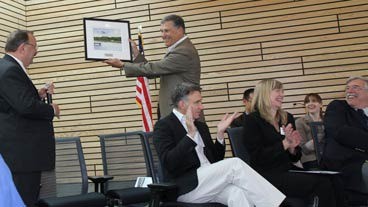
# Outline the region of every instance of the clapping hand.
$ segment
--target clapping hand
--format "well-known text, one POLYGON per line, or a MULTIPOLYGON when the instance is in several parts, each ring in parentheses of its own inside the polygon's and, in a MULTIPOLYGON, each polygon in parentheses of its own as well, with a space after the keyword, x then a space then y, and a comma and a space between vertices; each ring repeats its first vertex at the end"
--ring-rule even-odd
POLYGON ((226 113, 217 125, 217 139, 218 137, 221 141, 224 137, 224 133, 225 131, 233 121, 233 120, 239 116, 238 112, 235 112, 231 115, 230 115, 227 113, 226 113))
POLYGON ((301 140, 301 136, 298 131, 294 130, 291 124, 289 124, 285 127, 283 126, 282 128, 285 134, 285 139, 283 140, 284 148, 289 150, 292 154, 293 153, 296 147, 300 144, 301 140))

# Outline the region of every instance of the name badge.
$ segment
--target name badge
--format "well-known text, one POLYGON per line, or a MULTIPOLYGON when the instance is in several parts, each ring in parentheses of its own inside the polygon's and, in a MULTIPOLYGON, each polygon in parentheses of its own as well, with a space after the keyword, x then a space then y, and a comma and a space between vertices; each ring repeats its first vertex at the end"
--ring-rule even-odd
POLYGON ((280 133, 281 135, 285 135, 285 133, 282 127, 280 127, 280 133))

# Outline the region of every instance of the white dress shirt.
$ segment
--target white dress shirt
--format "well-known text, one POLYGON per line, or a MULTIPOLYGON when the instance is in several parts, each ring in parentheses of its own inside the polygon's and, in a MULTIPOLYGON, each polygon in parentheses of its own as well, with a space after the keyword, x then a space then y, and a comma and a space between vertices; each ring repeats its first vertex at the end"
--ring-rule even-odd
POLYGON ((179 44, 184 41, 184 40, 188 38, 187 36, 184 36, 172 45, 169 47, 168 48, 168 52, 169 52, 179 44))

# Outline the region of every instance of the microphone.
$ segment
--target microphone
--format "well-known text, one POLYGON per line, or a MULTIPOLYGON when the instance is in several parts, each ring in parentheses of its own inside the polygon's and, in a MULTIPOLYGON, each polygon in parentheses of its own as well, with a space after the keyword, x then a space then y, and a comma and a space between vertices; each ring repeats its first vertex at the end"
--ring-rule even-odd
POLYGON ((300 105, 304 107, 304 104, 300 102, 295 102, 294 101, 293 106, 300 105))
POLYGON ((47 100, 46 100, 48 104, 52 104, 52 94, 48 93, 48 90, 52 83, 46 83, 44 86, 44 87, 46 90, 46 96, 47 100))
POLYGON ((47 98, 47 102, 48 104, 52 104, 52 94, 46 93, 47 98))

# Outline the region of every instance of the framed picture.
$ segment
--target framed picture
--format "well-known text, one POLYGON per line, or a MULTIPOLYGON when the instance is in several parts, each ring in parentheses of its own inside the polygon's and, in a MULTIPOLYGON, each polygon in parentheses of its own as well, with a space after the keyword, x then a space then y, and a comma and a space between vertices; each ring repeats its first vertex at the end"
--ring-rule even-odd
POLYGON ((111 20, 106 20, 90 18, 84 18, 84 31, 85 53, 85 60, 105 60, 111 58, 117 58, 123 61, 132 61, 132 56, 131 49, 129 41, 130 35, 130 25, 129 21, 111 20))

